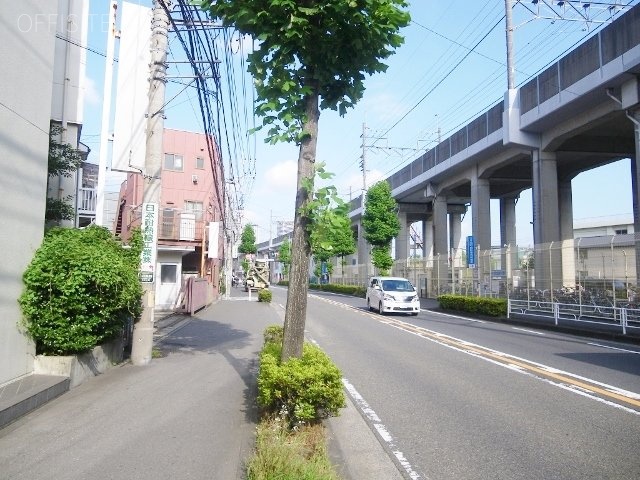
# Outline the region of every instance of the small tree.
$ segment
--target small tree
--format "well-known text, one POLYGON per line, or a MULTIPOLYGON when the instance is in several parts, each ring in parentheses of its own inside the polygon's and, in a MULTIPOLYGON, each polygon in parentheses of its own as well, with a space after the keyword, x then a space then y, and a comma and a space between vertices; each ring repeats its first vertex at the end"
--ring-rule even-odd
MULTIPOLYGON (((79 151, 69 144, 60 143, 58 139, 63 130, 61 126, 52 123, 50 130, 50 135, 48 159, 48 182, 53 178, 58 176, 69 177, 80 167, 82 159, 79 151)), ((70 203, 73 197, 70 195, 62 199, 58 199, 47 196, 46 202, 45 221, 49 225, 60 222, 62 220, 72 220, 75 216, 74 208, 70 203)))
POLYGON ((387 273, 393 264, 393 260, 389 254, 392 239, 399 235, 400 225, 397 215, 397 201, 392 197, 389 183, 384 179, 372 186, 367 192, 365 199, 365 211, 362 217, 362 226, 364 230, 364 237, 372 246, 372 263, 383 275, 387 273))
POLYGON ((278 260, 282 263, 283 267, 283 275, 288 275, 290 263, 291 263, 291 244, 288 238, 286 238, 280 246, 278 256, 278 260))
POLYGON ((334 208, 328 207, 320 210, 317 214, 313 226, 311 234, 311 249, 317 263, 328 262, 330 258, 337 257, 342 257, 354 253, 356 249, 355 242, 351 228, 351 222, 348 216, 347 205, 341 202, 334 208))
POLYGON ((252 225, 249 224, 245 226, 241 235, 241 241, 238 250, 240 253, 247 254, 254 254, 257 252, 256 239, 255 233, 252 225))

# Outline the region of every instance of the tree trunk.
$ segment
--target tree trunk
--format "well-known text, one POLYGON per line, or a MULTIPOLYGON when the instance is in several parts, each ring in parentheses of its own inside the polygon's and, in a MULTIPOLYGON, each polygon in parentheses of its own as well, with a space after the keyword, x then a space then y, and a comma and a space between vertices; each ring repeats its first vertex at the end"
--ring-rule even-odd
POLYGON ((283 347, 281 358, 283 362, 292 357, 301 357, 303 348, 307 301, 309 260, 311 253, 308 228, 310 219, 303 211, 310 199, 310 193, 303 186, 302 180, 306 178, 310 179, 312 184, 315 174, 315 164, 318 128, 318 122, 320 113, 318 107, 319 95, 315 93, 306 97, 306 118, 302 131, 306 135, 300 146, 298 162, 297 183, 293 236, 291 248, 291 260, 287 301, 285 314, 283 347))

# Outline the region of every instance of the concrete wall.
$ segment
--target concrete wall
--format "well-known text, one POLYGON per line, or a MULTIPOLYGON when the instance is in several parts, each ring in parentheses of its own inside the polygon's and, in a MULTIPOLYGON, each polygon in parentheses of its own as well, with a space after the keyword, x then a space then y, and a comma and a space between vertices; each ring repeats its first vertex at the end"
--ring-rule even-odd
POLYGON ((3 259, 0 263, 0 385, 32 372, 35 350, 34 345, 21 332, 18 324, 22 316, 17 301, 23 289, 22 275, 42 241, 46 196, 49 125, 51 114, 55 35, 55 22, 51 25, 48 19, 57 17, 57 2, 34 0, 24 0, 18 3, 8 0, 0 0, 0 59, 2 63, 0 97, 0 169, 3 173, 0 183, 4 206, 0 215, 0 249, 3 253, 3 259))

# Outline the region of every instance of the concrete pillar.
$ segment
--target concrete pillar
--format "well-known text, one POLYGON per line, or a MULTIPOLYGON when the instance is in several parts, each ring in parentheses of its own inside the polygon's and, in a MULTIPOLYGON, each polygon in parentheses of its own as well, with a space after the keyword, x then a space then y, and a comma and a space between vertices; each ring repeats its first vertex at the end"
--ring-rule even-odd
POLYGON ((473 238, 474 237, 476 248, 480 252, 476 252, 477 256, 476 262, 478 273, 479 288, 481 293, 485 292, 483 286, 490 284, 490 272, 491 268, 490 261, 491 237, 490 198, 490 192, 489 181, 486 179, 479 178, 477 172, 471 178, 472 231, 473 238))
POLYGON ((428 218, 423 220, 423 231, 422 229, 423 237, 423 257, 428 260, 431 260, 433 256, 434 246, 433 221, 432 216, 428 218))
POLYGON ((407 217, 407 213, 400 210, 398 213, 398 217, 400 225, 400 230, 395 239, 395 260, 406 260, 409 256, 410 228, 411 225, 407 217))
POLYGON ((562 287, 560 252, 560 223, 557 169, 557 161, 554 153, 533 150, 532 157, 533 184, 532 188, 535 254, 535 285, 537 289, 556 289, 562 287))
POLYGON ((572 193, 571 179, 568 180, 563 180, 558 183, 558 190, 559 212, 560 216, 559 221, 560 234, 562 247, 561 252, 561 264, 562 286, 569 286, 574 287, 576 280, 576 259, 574 247, 573 220, 572 193))
POLYGON ((639 275, 640 271, 640 234, 640 201, 640 124, 640 110, 633 111, 634 127, 635 157, 631 159, 632 198, 634 222, 635 242, 635 257, 636 275, 635 284, 640 285, 639 275))
POLYGON ((435 283, 436 295, 440 294, 440 290, 446 286, 448 278, 448 261, 447 204, 446 196, 440 195, 434 199, 433 204, 434 258, 434 267, 433 274, 435 283))
POLYGON ((511 289, 512 283, 512 276, 513 270, 518 268, 517 261, 517 256, 518 250, 516 242, 516 209, 515 209, 517 197, 500 198, 500 230, 502 250, 501 261, 501 270, 505 271, 505 278, 507 283, 506 287, 511 289))
POLYGON ((462 230, 461 226, 462 220, 461 214, 457 213, 450 213, 449 216, 450 248, 450 250, 457 250, 460 246, 462 230))

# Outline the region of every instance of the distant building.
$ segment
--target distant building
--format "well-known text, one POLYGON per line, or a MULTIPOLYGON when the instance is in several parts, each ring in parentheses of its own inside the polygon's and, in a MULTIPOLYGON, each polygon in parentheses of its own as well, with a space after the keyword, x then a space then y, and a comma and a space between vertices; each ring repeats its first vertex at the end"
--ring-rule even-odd
MULTIPOLYGON (((165 129, 163 136, 164 159, 162 168, 160 210, 158 229, 158 244, 156 292, 156 310, 171 310, 178 307, 179 297, 185 280, 190 277, 205 278, 209 283, 209 292, 211 301, 219 296, 219 287, 223 262, 223 229, 221 225, 224 208, 222 193, 222 172, 217 158, 212 159, 208 152, 205 134, 169 129, 165 129)), ((141 173, 131 172, 122 184, 119 196, 118 209, 113 226, 113 231, 124 239, 128 238, 134 228, 140 226, 141 220, 144 183, 141 173)))
POLYGON ((622 235, 634 233, 634 223, 632 214, 624 215, 604 216, 600 217, 574 220, 574 238, 603 236, 608 235, 622 235))

